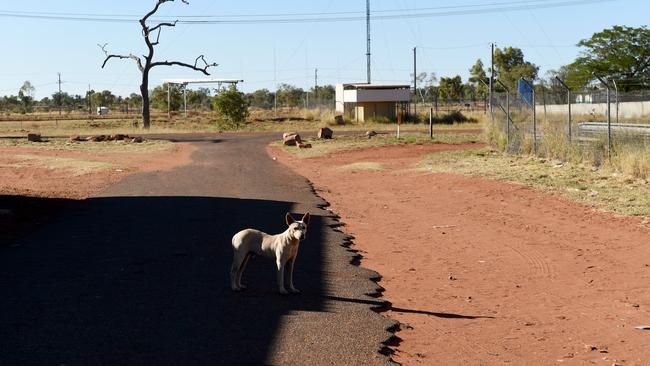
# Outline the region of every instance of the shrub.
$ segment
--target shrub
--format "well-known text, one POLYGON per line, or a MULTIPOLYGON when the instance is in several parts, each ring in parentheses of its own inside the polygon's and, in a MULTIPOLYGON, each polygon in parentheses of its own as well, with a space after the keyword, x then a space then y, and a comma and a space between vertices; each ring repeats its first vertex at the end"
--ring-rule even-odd
POLYGON ((214 109, 215 109, 222 119, 220 125, 223 124, 222 128, 228 125, 234 125, 238 128, 240 123, 245 121, 249 114, 248 108, 249 104, 247 99, 244 93, 238 91, 234 85, 226 89, 221 91, 214 97, 213 102, 214 109))
POLYGON ((390 119, 391 118, 380 116, 378 117, 372 117, 368 119, 368 122, 370 123, 385 124, 389 124, 394 122, 390 119))
POLYGON ((457 123, 473 123, 477 122, 476 119, 466 117, 461 111, 454 111, 447 114, 440 116, 433 116, 433 124, 449 124, 449 125, 457 123))

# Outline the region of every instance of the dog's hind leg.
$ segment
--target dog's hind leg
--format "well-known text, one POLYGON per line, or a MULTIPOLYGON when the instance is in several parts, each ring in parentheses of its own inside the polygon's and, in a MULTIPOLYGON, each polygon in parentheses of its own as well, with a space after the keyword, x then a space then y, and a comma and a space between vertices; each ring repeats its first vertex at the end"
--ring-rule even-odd
POLYGON ((243 253, 239 251, 235 251, 233 257, 233 262, 231 268, 230 274, 231 280, 231 287, 233 291, 239 291, 242 289, 239 285, 240 270, 242 266, 242 264, 246 258, 247 253, 243 253))
POLYGON ((300 291, 294 287, 293 280, 293 273, 295 261, 295 257, 288 261, 286 265, 287 271, 289 292, 297 294, 298 293, 300 293, 300 291))
POLYGON ((250 252, 245 255, 244 259, 240 265, 240 266, 237 273, 237 284, 240 289, 246 289, 246 286, 242 284, 241 279, 246 266, 249 260, 252 256, 250 252))

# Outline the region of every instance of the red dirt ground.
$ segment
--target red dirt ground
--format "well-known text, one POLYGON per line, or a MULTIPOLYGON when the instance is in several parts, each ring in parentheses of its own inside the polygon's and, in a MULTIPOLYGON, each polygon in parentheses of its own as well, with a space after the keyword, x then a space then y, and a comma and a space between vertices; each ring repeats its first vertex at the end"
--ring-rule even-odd
POLYGON ((340 153, 325 157, 300 160, 276 149, 269 152, 312 181, 320 195, 329 202, 347 225, 345 230, 356 237, 354 245, 363 255, 362 265, 377 271, 383 276, 384 296, 394 307, 385 314, 404 323, 398 335, 404 341, 397 347, 394 359, 405 364, 466 365, 650 365, 650 331, 636 330, 635 326, 650 325, 650 229, 637 218, 620 217, 594 211, 588 207, 518 185, 459 175, 422 173, 412 169, 425 153, 465 147, 456 145, 431 145, 427 146, 395 146, 340 153), (342 170, 340 166, 359 161, 383 163, 387 169, 379 171, 342 170))
POLYGON ((93 195, 130 174, 149 171, 166 170, 191 162, 190 155, 197 149, 188 143, 177 143, 170 151, 123 153, 90 153, 75 151, 34 149, 22 147, 12 147, 0 148, 0 195, 21 195, 38 197, 84 199, 93 195), (64 169, 50 169, 37 163, 27 162, 20 158, 21 155, 27 155, 59 158, 78 159, 113 164, 114 168, 81 175, 72 174, 70 170, 64 169), (17 168, 16 164, 23 164, 17 168))

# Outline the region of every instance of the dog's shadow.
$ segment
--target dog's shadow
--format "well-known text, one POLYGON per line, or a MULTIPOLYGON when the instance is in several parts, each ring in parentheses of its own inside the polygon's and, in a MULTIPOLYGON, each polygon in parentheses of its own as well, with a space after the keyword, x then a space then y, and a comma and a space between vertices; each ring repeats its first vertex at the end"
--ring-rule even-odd
POLYGON ((491 316, 484 316, 466 315, 450 313, 436 312, 424 310, 410 309, 395 307, 388 301, 370 300, 357 299, 334 296, 323 296, 330 301, 336 301, 358 303, 370 305, 376 312, 392 311, 402 313, 418 314, 448 319, 464 319, 468 320, 485 319, 495 319, 491 316))

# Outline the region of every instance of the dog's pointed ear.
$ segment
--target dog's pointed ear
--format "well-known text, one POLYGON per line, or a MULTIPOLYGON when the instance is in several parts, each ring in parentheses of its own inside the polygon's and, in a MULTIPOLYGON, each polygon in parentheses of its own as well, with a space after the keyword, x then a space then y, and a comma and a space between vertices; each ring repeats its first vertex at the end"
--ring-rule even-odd
POLYGON ((286 213, 285 220, 287 225, 290 225, 295 222, 295 220, 290 213, 286 213))
POLYGON ((305 213, 301 220, 305 225, 309 225, 310 217, 310 215, 308 211, 307 213, 305 213))

